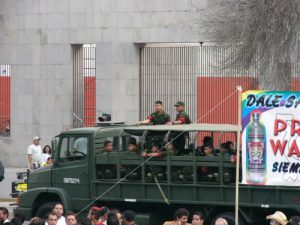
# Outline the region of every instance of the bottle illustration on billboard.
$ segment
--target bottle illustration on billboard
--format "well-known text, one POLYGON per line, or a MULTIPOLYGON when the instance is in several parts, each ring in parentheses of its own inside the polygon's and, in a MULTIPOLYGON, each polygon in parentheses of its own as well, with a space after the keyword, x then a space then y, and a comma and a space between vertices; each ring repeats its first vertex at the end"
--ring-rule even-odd
POLYGON ((246 147, 247 153, 246 152, 247 160, 247 178, 246 180, 248 184, 264 185, 266 181, 266 138, 265 127, 261 121, 260 122, 261 112, 256 110, 251 113, 251 121, 247 127, 246 147))

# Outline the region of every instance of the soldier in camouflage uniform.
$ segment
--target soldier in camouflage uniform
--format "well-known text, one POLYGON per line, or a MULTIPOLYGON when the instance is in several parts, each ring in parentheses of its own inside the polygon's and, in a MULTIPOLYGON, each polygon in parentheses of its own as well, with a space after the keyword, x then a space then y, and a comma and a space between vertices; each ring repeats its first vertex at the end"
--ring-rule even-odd
POLYGON ((176 111, 179 113, 177 113, 175 121, 174 120, 173 124, 190 124, 191 122, 189 116, 185 111, 185 103, 181 101, 179 101, 173 106, 176 106, 176 111))
MULTIPOLYGON (((189 116, 185 111, 185 103, 181 101, 179 101, 173 106, 176 106, 176 111, 179 113, 177 113, 175 121, 171 124, 176 124, 174 125, 181 124, 190 124, 191 122, 189 116)), ((185 142, 186 138, 188 138, 189 135, 188 132, 175 132, 174 131, 173 136, 177 137, 174 140, 174 145, 177 150, 178 148, 178 155, 184 155, 186 154, 184 150, 185 146, 185 142)))
POLYGON ((145 124, 150 124, 150 123, 154 125, 167 124, 171 123, 170 122, 170 118, 169 114, 165 113, 165 112, 162 105, 162 101, 156 101, 155 104, 155 112, 154 112, 147 117, 146 120, 140 121, 137 123, 138 125, 145 124))

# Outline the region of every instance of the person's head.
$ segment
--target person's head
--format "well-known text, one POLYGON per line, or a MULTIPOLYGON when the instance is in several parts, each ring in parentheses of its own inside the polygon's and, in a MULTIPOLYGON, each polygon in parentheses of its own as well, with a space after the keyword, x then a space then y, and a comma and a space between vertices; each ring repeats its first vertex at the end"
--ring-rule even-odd
POLYGON ((96 221, 94 220, 98 221, 100 217, 100 210, 102 210, 98 207, 94 206, 95 207, 91 207, 89 211, 88 216, 87 216, 90 221, 96 221))
POLYGON ((58 217, 58 219, 62 218, 60 217, 63 216, 64 212, 64 207, 62 203, 56 203, 54 206, 53 211, 58 217))
POLYGON ((113 145, 111 141, 107 140, 105 141, 104 142, 104 150, 107 152, 112 152, 113 150, 113 145))
POLYGON ((176 111, 179 112, 183 112, 185 109, 185 103, 181 101, 178 101, 174 106, 176 107, 176 111))
POLYGON ((52 150, 51 152, 51 147, 49 145, 45 145, 47 146, 44 146, 43 151, 43 153, 46 153, 51 154, 52 150))
POLYGON ((2 221, 2 222, 6 220, 7 218, 8 220, 9 214, 8 209, 5 207, 0 207, 0 221, 2 221))
POLYGON ((289 224, 292 225, 299 225, 300 223, 300 216, 292 216, 289 221, 289 224))
POLYGON ((50 212, 47 216, 47 221, 48 225, 57 225, 58 219, 58 217, 56 213, 54 212, 50 212))
POLYGON ((234 143, 231 141, 227 141, 226 144, 228 145, 229 149, 233 150, 234 148, 234 143))
POLYGON ((206 156, 211 155, 213 154, 214 150, 212 145, 205 145, 203 151, 204 149, 204 152, 206 156))
POLYGON ((128 146, 128 151, 132 152, 136 152, 137 148, 137 145, 133 143, 130 143, 128 146))
POLYGON ((228 225, 228 223, 226 219, 222 218, 218 218, 215 222, 215 225, 228 225))
POLYGON ((188 210, 184 208, 181 208, 177 210, 174 215, 176 221, 178 221, 181 225, 185 225, 187 222, 189 216, 189 212, 188 210))
POLYGON ((52 165, 53 163, 53 158, 52 157, 48 157, 46 162, 48 166, 49 165, 52 165))
POLYGON ((226 143, 222 143, 220 146, 220 152, 223 153, 228 153, 230 149, 229 150, 229 145, 226 143))
POLYGON ((104 206, 100 208, 100 212, 99 215, 100 213, 100 218, 102 221, 106 221, 108 216, 109 210, 107 207, 104 206))
POLYGON ((174 149, 174 145, 173 142, 168 142, 166 146, 166 149, 169 150, 173 150, 174 149))
MULTIPOLYGON (((118 219, 118 221, 119 223, 117 224, 122 225, 123 221, 122 215, 118 209, 114 209, 112 210, 111 211, 111 212, 116 214, 118 219)), ((108 216, 109 218, 109 215, 108 216)))
POLYGON ((269 215, 265 218, 268 220, 270 220, 270 224, 273 225, 286 225, 288 222, 286 215, 282 212, 280 211, 276 211, 274 214, 270 215, 269 215))
POLYGON ((161 147, 162 146, 158 143, 153 143, 152 146, 151 151, 155 153, 160 151, 161 147))
POLYGON ((124 220, 125 224, 129 224, 134 221, 135 215, 134 211, 130 210, 126 210, 125 212, 124 210, 123 217, 124 215, 124 220))
POLYGON ((137 146, 136 139, 134 138, 130 138, 128 146, 128 151, 132 152, 136 152, 137 150, 137 146))
POLYGON ((192 224, 195 225, 203 225, 204 221, 204 216, 202 212, 195 212, 193 213, 192 224))
POLYGON ((40 137, 38 136, 34 136, 33 139, 33 144, 35 145, 39 145, 40 139, 40 137))
POLYGON ((203 139, 203 143, 204 147, 206 145, 213 145, 213 137, 209 136, 205 136, 203 139))
POLYGON ((119 222, 117 214, 115 211, 111 211, 108 213, 107 220, 107 225, 119 225, 119 222))
POLYGON ((69 225, 76 225, 77 223, 77 218, 76 214, 75 214, 71 212, 70 212, 66 214, 66 224, 69 225))
MULTIPOLYGON (((45 224, 43 219, 42 219, 38 217, 35 217, 31 218, 29 225, 44 225, 45 224)), ((47 216, 48 218, 48 215, 47 216)))
POLYGON ((155 111, 158 112, 162 112, 163 110, 163 105, 162 101, 158 100, 155 102, 155 111))

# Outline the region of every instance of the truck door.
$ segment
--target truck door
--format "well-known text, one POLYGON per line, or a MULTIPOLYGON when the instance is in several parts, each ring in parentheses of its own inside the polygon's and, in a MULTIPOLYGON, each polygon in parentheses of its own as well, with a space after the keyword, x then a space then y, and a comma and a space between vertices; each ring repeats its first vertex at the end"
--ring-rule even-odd
POLYGON ((77 203, 81 201, 79 200, 89 199, 90 195, 89 190, 90 190, 89 183, 90 180, 88 164, 90 143, 91 143, 89 136, 72 136, 62 136, 59 143, 55 157, 55 162, 53 166, 52 177, 52 183, 53 187, 64 188, 72 199, 76 198, 77 203))

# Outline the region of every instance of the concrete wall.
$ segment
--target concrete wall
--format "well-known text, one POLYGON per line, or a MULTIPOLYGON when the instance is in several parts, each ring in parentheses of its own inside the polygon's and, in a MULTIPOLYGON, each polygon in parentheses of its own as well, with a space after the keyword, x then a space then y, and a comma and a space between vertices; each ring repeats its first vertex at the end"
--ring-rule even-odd
POLYGON ((198 29, 194 22, 193 12, 196 8, 200 9, 206 7, 206 0, 0 0, 0 64, 12 64, 11 111, 11 137, 0 137, 0 159, 8 166, 23 166, 27 164, 26 148, 31 142, 32 136, 37 135, 42 137, 42 146, 50 143, 52 137, 64 129, 72 127, 72 53, 71 44, 95 43, 97 48, 96 53, 97 99, 97 112, 111 112, 114 120, 123 120, 130 123, 138 120, 139 80, 139 48, 133 43, 162 42, 198 42, 202 38, 194 31, 198 29))

